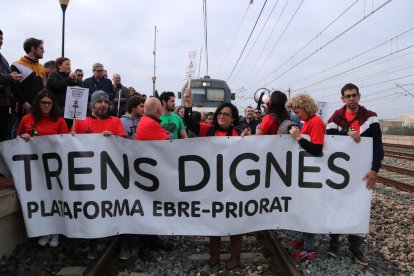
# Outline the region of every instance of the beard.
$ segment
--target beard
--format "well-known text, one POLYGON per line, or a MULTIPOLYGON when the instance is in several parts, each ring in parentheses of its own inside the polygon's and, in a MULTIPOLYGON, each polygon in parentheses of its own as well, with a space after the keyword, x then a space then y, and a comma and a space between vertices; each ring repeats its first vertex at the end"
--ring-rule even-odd
POLYGON ((95 117, 102 118, 107 116, 109 110, 107 109, 109 108, 96 108, 93 112, 93 114, 95 117))

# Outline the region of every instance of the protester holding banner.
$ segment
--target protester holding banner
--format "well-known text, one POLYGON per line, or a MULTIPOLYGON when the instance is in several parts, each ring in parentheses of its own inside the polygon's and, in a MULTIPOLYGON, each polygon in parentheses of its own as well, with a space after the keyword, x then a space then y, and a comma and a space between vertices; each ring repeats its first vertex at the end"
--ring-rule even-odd
POLYGON ((256 134, 259 135, 282 134, 288 134, 289 127, 296 125, 293 121, 290 120, 290 116, 285 106, 287 100, 287 96, 283 93, 279 91, 274 91, 271 95, 269 101, 265 103, 267 107, 265 115, 263 118, 261 123, 258 127, 256 134))
MULTIPOLYGON (((286 108, 291 110, 300 120, 305 122, 300 130, 297 126, 293 126, 288 132, 298 141, 299 146, 314 156, 319 156, 322 154, 325 130, 325 126, 322 120, 316 113, 318 111, 318 107, 315 101, 308 94, 302 93, 290 99, 286 104, 286 108), (304 138, 301 134, 308 134, 310 137, 310 141, 304 138)), ((316 250, 314 247, 314 233, 303 233, 304 239, 295 240, 290 243, 291 246, 300 249, 291 256, 296 261, 300 261, 311 260, 315 258, 317 254, 316 250)))
POLYGON ((143 115, 144 111, 144 106, 145 100, 139 95, 136 95, 129 97, 126 104, 126 114, 122 115, 120 119, 123 126, 128 139, 130 139, 134 140, 135 138, 136 132, 136 128, 138 124, 139 121, 143 115))
MULTIPOLYGON (((26 141, 30 141, 31 137, 48 135, 63 134, 68 134, 68 129, 64 120, 61 116, 61 111, 59 107, 56 103, 56 98, 52 93, 45 89, 40 92, 37 95, 34 99, 31 108, 31 112, 23 117, 18 128, 17 134, 26 141)), ((57 247, 59 244, 59 234, 54 234, 52 235, 48 235, 41 237, 38 241, 38 245, 45 246, 48 244, 53 247, 57 247)))
POLYGON ((138 126, 137 125, 135 140, 168 140, 168 131, 163 128, 162 129, 160 117, 162 113, 162 108, 161 103, 156 97, 151 97, 146 100, 144 107, 144 114, 138 126))
MULTIPOLYGON (((230 103, 222 103, 216 110, 214 116, 214 121, 213 125, 205 123, 197 123, 192 120, 192 93, 190 89, 186 89, 184 94, 185 100, 185 108, 186 106, 184 117, 185 122, 189 129, 197 135, 201 137, 206 136, 243 136, 247 133, 248 129, 243 130, 243 132, 235 126, 239 121, 239 116, 237 107, 230 103)), ((238 266, 240 259, 240 254, 242 246, 242 235, 230 235, 231 247, 231 256, 227 264, 227 269, 233 269, 238 266)), ((216 266, 219 262, 221 246, 221 237, 214 236, 210 236, 210 258, 208 262, 210 266, 216 266)))
MULTIPOLYGON (((105 136, 110 136, 114 135, 126 137, 126 134, 119 118, 110 116, 109 103, 109 94, 101 90, 97 90, 91 96, 91 100, 89 106, 91 111, 91 115, 86 117, 86 120, 77 120, 74 125, 71 132, 74 134, 97 133, 101 133, 105 136)), ((129 259, 130 253, 127 236, 121 235, 120 241, 121 243, 121 250, 120 248, 119 258, 125 260, 129 259)), ((98 239, 89 239, 89 251, 87 257, 90 259, 96 259, 98 256, 98 239)))
MULTIPOLYGON (((372 165, 370 171, 365 175, 364 180, 366 180, 367 188, 371 189, 375 186, 377 175, 384 157, 381 128, 376 113, 369 110, 359 104, 360 97, 359 88, 354 84, 348 83, 341 89, 342 101, 345 105, 334 112, 328 122, 326 133, 333 135, 349 135, 357 143, 361 142, 361 137, 373 137, 373 150, 372 165)), ((368 266, 368 261, 362 252, 361 248, 364 238, 356 235, 348 235, 349 247, 349 251, 358 263, 364 266, 368 266)), ((331 234, 330 246, 327 252, 327 254, 333 257, 337 256, 340 247, 339 234, 331 234)))

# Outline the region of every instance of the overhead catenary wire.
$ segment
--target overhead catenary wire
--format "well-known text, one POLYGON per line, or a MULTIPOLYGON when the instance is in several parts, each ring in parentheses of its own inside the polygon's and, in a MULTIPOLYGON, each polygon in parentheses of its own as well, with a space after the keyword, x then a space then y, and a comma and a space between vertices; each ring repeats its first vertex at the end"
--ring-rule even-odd
POLYGON ((271 37, 272 37, 273 33, 278 25, 279 22, 286 9, 287 5, 289 2, 289 0, 287 0, 283 8, 274 25, 265 43, 260 52, 259 56, 256 60, 253 66, 251 66, 251 69, 248 75, 248 76, 242 86, 244 86, 253 74, 253 72, 255 72, 256 67, 258 63, 261 59, 263 54, 264 54, 264 50, 265 50, 269 42, 271 37))
POLYGON ((301 91, 305 89, 315 85, 326 81, 334 78, 352 71, 365 66, 373 63, 395 54, 406 50, 414 47, 414 44, 412 44, 404 48, 389 54, 376 58, 351 69, 346 70, 339 73, 337 73, 322 80, 318 81, 306 86, 307 87, 302 87, 302 89, 296 89, 296 91, 301 91))
POLYGON ((313 38, 300 48, 291 56, 284 62, 276 68, 273 72, 277 71, 278 70, 283 66, 290 61, 303 50, 313 42, 319 37, 321 37, 323 33, 344 15, 360 0, 357 0, 354 2, 348 7, 343 11, 333 20, 315 36, 313 38))
MULTIPOLYGON (((297 13, 302 5, 304 1, 305 0, 302 0, 287 24, 274 45, 268 55, 264 60, 261 66, 258 71, 257 71, 253 80, 254 81, 257 77, 260 71, 261 71, 265 64, 269 59, 274 50, 285 33, 295 17, 297 13)), ((264 87, 263 85, 262 87, 264 87)))
MULTIPOLYGON (((311 75, 301 80, 296 81, 296 83, 300 83, 303 82, 308 79, 320 74, 324 73, 337 67, 353 60, 374 50, 394 41, 394 40, 398 39, 403 36, 414 30, 414 28, 410 28, 410 29, 399 34, 395 36, 368 49, 361 52, 356 55, 346 59, 346 60, 342 61, 322 70, 317 73, 311 75)), ((303 90, 303 89, 307 88, 305 85, 304 87, 298 88, 297 91, 303 90)), ((295 90, 292 91, 295 92, 295 90)))
POLYGON ((238 70, 234 76, 234 77, 237 76, 244 66, 256 44, 259 39, 269 20, 272 16, 278 3, 279 3, 279 0, 276 0, 274 5, 262 27, 260 31, 249 50, 242 63, 239 67, 238 70))
MULTIPOLYGON (((389 75, 400 71, 409 69, 414 68, 414 65, 402 68, 397 68, 401 66, 402 65, 398 65, 396 70, 388 71, 391 69, 395 69, 395 67, 393 68, 389 68, 389 69, 378 72, 375 73, 367 76, 365 76, 362 78, 357 79, 353 82, 358 83, 362 83, 370 79, 377 78, 380 76, 385 75, 386 77, 389 76, 389 75)), ((337 83, 324 87, 320 88, 319 87, 315 93, 321 92, 323 91, 332 89, 337 87, 341 85, 337 83)), ((413 60, 403 65, 406 65, 414 62, 414 60, 413 60)), ((297 92, 302 90, 296 90, 293 92, 297 92)), ((292 89, 291 92, 292 94, 292 89)))
MULTIPOLYGON (((270 81, 264 85, 261 86, 266 86, 270 84, 286 74, 299 65, 320 51, 346 33, 377 12, 391 2, 393 0, 389 0, 384 3, 371 12, 370 14, 366 15, 339 34, 329 41, 323 45, 318 49, 301 60, 282 73, 278 75, 270 81)), ((273 70, 271 73, 266 76, 263 80, 274 74, 277 71, 273 70)))
POLYGON ((226 50, 222 60, 221 61, 218 69, 216 73, 217 76, 222 67, 232 46, 238 33, 239 33, 241 27, 244 21, 248 11, 250 7, 253 2, 254 1, 249 1, 248 7, 247 8, 243 16, 235 33, 229 45, 226 50))
POLYGON ((227 79, 228 82, 238 64, 244 52, 251 37, 259 20, 264 9, 266 5, 267 1, 268 0, 265 0, 265 1, 259 14, 254 25, 246 42, 241 53, 240 54, 232 70, 227 79))

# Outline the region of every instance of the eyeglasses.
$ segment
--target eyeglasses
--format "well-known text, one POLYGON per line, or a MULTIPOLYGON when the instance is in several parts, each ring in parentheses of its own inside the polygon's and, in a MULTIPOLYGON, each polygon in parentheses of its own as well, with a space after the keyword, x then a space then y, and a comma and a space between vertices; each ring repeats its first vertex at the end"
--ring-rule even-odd
POLYGON ((354 97, 352 98, 356 98, 358 95, 359 94, 356 93, 352 94, 344 95, 343 97, 348 99, 349 98, 354 97))
POLYGON ((50 101, 40 101, 40 104, 43 105, 51 105, 54 103, 50 101))
POLYGON ((219 117, 220 116, 224 117, 224 118, 232 116, 230 115, 232 114, 225 112, 220 112, 216 115, 219 117))
POLYGON ((261 112, 255 112, 255 114, 261 114, 261 112))
POLYGON ((83 77, 83 74, 77 74, 78 77, 83 77))

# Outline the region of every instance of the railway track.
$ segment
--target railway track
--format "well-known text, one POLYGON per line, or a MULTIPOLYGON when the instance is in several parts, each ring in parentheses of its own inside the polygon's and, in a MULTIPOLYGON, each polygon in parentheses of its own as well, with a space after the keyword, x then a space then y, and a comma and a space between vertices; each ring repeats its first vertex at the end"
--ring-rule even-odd
MULTIPOLYGON (((261 274, 253 274, 257 275, 302 275, 300 271, 298 270, 297 265, 290 257, 287 250, 284 248, 279 240, 275 231, 266 230, 258 232, 253 235, 245 236, 243 244, 251 243, 255 243, 256 239, 261 240, 265 247, 266 251, 270 256, 265 260, 270 260, 269 266, 271 270, 271 274, 265 271, 261 274)), ((95 261, 90 264, 82 274, 88 276, 102 275, 106 272, 115 272, 119 271, 119 263, 122 262, 118 260, 118 238, 114 238, 104 251, 104 253, 95 261)), ((255 247, 244 245, 244 248, 249 248, 246 253, 246 249, 242 250, 241 257, 241 263, 256 262, 262 262, 264 258, 262 254, 250 249, 255 247)), ((200 267, 204 266, 202 262, 207 263, 209 256, 209 252, 201 252, 203 253, 189 255, 188 259, 193 261, 197 259, 200 263, 200 267)), ((208 239, 194 237, 194 243, 206 243, 208 239)), ((229 258, 229 254, 221 254, 220 259, 225 260, 229 258)), ((129 275, 131 271, 123 268, 125 275, 129 275)), ((150 275, 150 272, 140 271, 141 275, 150 275)), ((222 239, 226 242, 226 237, 222 239)))
POLYGON ((404 191, 410 192, 414 192, 414 171, 407 169, 399 167, 383 164, 380 172, 377 178, 377 181, 389 186, 392 186, 404 191))

